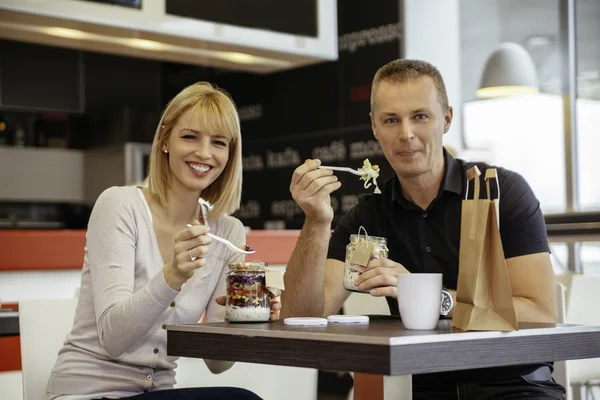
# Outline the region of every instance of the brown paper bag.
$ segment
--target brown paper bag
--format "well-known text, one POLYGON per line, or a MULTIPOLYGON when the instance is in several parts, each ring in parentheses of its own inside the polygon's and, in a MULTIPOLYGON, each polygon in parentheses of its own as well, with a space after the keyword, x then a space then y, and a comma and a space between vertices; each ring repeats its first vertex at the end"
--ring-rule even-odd
POLYGON ((499 231, 499 209, 500 193, 496 169, 487 169, 485 178, 487 190, 487 199, 479 199, 480 189, 480 172, 476 166, 467 171, 467 190, 470 179, 474 181, 474 196, 472 200, 465 198, 462 203, 461 230, 459 258, 459 271, 457 291, 457 303, 453 312, 452 326, 463 331, 479 331, 488 330, 511 331, 519 329, 512 298, 512 293, 499 231), (490 200, 489 180, 495 178, 498 189, 498 199, 490 200))

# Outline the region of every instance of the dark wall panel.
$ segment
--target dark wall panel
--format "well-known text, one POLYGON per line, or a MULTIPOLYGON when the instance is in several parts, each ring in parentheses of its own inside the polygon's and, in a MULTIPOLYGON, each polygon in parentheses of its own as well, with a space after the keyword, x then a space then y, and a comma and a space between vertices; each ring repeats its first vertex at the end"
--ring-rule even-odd
POLYGON ((318 37, 318 19, 317 0, 295 0, 291 1, 271 0, 220 0, 211 2, 209 7, 202 1, 179 0, 166 0, 166 12, 172 15, 219 23, 291 34, 305 36, 318 37))
POLYGON ((79 94, 80 82, 80 76, 79 53, 74 50, 9 41, 0 41, 0 61, 1 69, 0 74, 1 105, 9 107, 27 109, 48 109, 73 112, 80 111, 80 98, 79 94))
POLYGON ((83 57, 85 68, 85 106, 88 111, 92 110, 128 107, 156 111, 161 108, 160 90, 161 62, 156 61, 103 54, 86 52, 83 57))
POLYGON ((86 114, 90 122, 89 126, 90 146, 95 147, 128 142, 143 142, 150 143, 153 138, 162 107, 161 79, 162 63, 157 61, 86 52, 83 56, 85 71, 85 102, 86 114))

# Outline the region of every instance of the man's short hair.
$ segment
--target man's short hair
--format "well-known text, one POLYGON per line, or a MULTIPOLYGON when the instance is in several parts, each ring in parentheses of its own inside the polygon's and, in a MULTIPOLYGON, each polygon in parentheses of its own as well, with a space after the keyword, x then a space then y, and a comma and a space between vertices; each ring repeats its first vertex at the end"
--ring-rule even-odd
POLYGON ((425 76, 431 77, 437 90, 438 99, 441 104, 444 111, 448 108, 448 99, 445 84, 441 74, 435 66, 425 61, 420 60, 402 59, 397 59, 381 67, 376 73, 373 80, 371 92, 371 111, 373 111, 375 106, 375 99, 377 88, 382 81, 405 82, 425 76))

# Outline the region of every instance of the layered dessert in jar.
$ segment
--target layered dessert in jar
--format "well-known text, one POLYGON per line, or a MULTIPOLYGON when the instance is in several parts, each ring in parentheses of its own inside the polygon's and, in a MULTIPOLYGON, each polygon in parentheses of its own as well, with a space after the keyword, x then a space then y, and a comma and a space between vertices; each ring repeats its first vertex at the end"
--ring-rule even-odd
POLYGON ((230 264, 226 282, 227 298, 225 319, 230 322, 269 322, 271 304, 270 303, 270 293, 266 285, 266 275, 268 264, 258 261, 252 262, 246 262, 230 264))

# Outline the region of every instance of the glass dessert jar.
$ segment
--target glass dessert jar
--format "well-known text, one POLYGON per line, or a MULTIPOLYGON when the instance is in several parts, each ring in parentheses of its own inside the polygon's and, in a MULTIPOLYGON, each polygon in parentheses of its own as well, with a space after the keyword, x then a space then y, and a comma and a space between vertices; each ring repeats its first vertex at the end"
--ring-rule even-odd
POLYGON ((363 291, 359 289, 355 282, 360 274, 361 265, 356 264, 351 262, 354 253, 358 247, 370 244, 374 245, 368 260, 388 257, 387 238, 381 237, 351 234, 350 241, 346 248, 346 253, 344 271, 344 286, 346 290, 363 293, 367 293, 370 291, 363 291))
POLYGON ((270 295, 266 285, 266 280, 267 264, 259 261, 235 263, 229 265, 229 270, 226 279, 226 286, 227 296, 225 319, 230 322, 265 322, 269 321, 270 313, 270 295))

